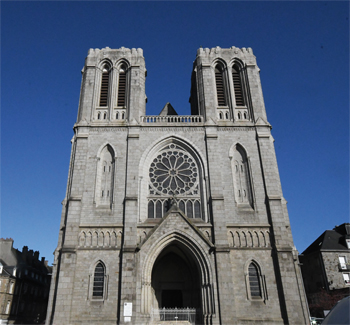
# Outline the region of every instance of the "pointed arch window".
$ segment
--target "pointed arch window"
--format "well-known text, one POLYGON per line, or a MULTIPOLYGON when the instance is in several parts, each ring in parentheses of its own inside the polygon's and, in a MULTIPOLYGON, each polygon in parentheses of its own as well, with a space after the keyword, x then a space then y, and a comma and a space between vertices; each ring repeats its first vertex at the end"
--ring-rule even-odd
POLYGON ((249 266, 248 271, 249 279, 249 283, 250 295, 252 299, 261 299, 262 297, 262 288, 260 278, 260 273, 258 267, 252 261, 249 266))
POLYGON ((236 65, 235 64, 232 68, 232 74, 234 89, 234 91, 236 106, 245 106, 245 101, 242 86, 239 67, 236 65))
POLYGON ((225 91, 224 78, 223 74, 224 70, 222 66, 219 63, 215 68, 215 80, 216 84, 217 100, 218 106, 226 106, 227 104, 225 91))
POLYGON ((262 301, 266 301, 268 298, 265 276, 262 274, 260 266, 255 261, 251 261, 250 260, 249 265, 246 265, 247 269, 245 274, 246 276, 247 296, 249 300, 262 301))
POLYGON ((201 196, 201 172, 196 160, 188 151, 176 144, 173 143, 161 149, 151 163, 149 170, 148 199, 148 218, 162 218, 170 208, 172 204, 171 202, 176 201, 180 209, 190 218, 203 218, 201 196))
POLYGON ((99 106, 102 107, 107 107, 108 105, 109 86, 109 67, 106 65, 105 65, 102 72, 101 85, 100 93, 100 97, 99 106))
POLYGON ((118 83, 117 106, 120 107, 125 107, 126 105, 126 67, 124 64, 120 67, 119 72, 118 83))
POLYGON ((104 294, 105 271, 105 269, 104 265, 100 262, 96 265, 94 272, 93 287, 93 292, 92 294, 93 298, 98 299, 98 298, 102 299, 104 294))
POLYGON ((249 168, 248 159, 244 149, 238 145, 237 145, 234 151, 233 160, 234 187, 235 192, 235 196, 238 206, 249 206, 253 209, 253 195, 249 168))

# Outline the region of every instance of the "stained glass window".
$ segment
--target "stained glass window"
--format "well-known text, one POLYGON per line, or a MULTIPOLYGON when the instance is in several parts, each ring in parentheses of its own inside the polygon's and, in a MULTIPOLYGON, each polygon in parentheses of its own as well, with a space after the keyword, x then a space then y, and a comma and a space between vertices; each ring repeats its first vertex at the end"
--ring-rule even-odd
POLYGON ((196 161, 191 155, 176 144, 170 144, 158 153, 151 163, 149 170, 149 191, 148 218, 161 218, 170 209, 170 199, 175 199, 180 209, 189 217, 201 218, 201 209, 199 185, 199 170, 196 161))

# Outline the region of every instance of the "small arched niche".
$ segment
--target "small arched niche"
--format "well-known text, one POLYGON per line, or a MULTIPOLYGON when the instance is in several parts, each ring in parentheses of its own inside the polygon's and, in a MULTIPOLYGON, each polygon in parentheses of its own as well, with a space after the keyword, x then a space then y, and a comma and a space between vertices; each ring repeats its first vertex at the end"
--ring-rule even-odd
POLYGON ((238 144, 236 144, 233 150, 232 155, 232 164, 233 176, 235 199, 238 205, 237 206, 254 208, 253 203, 253 197, 251 181, 249 161, 246 152, 242 146, 238 144))
POLYGON ((97 168, 96 182, 95 193, 95 201, 97 205, 101 206, 105 205, 106 206, 110 205, 113 201, 114 176, 115 154, 111 146, 107 144, 101 151, 98 161, 97 168))

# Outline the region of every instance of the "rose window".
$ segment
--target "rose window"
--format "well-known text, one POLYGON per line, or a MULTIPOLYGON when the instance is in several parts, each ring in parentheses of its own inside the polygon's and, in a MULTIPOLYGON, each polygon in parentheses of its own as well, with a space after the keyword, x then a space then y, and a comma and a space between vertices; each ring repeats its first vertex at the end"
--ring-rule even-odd
POLYGON ((198 167, 194 158, 187 152, 175 144, 171 144, 161 150, 151 163, 149 170, 149 185, 148 208, 148 218, 162 218, 166 212, 170 209, 174 198, 179 208, 190 218, 202 218, 201 208, 200 191, 200 180, 198 167))
POLYGON ((194 195, 198 193, 198 169, 194 159, 186 152, 183 151, 175 145, 170 145, 167 149, 162 152, 155 158, 151 164, 149 171, 151 189, 151 194, 158 194, 172 196, 194 195))

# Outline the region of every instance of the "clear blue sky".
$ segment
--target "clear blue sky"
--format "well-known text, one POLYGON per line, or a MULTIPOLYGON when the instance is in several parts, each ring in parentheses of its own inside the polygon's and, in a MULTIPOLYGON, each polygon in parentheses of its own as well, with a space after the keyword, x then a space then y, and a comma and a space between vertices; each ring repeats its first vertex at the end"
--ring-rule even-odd
POLYGON ((190 79, 192 66, 198 47, 252 47, 260 69, 268 120, 272 125, 283 191, 287 201, 295 244, 300 253, 324 231, 349 220, 349 2, 300 2, 113 2, 7 2, 1 1, 1 237, 13 237, 16 249, 26 245, 31 249, 37 250, 52 263, 54 250, 57 244, 62 202, 65 194, 71 146, 72 128, 76 120, 81 80, 81 70, 89 48, 120 47, 143 48, 148 74, 146 81, 147 114, 158 114, 166 102, 170 102, 179 114, 189 114, 190 79))

